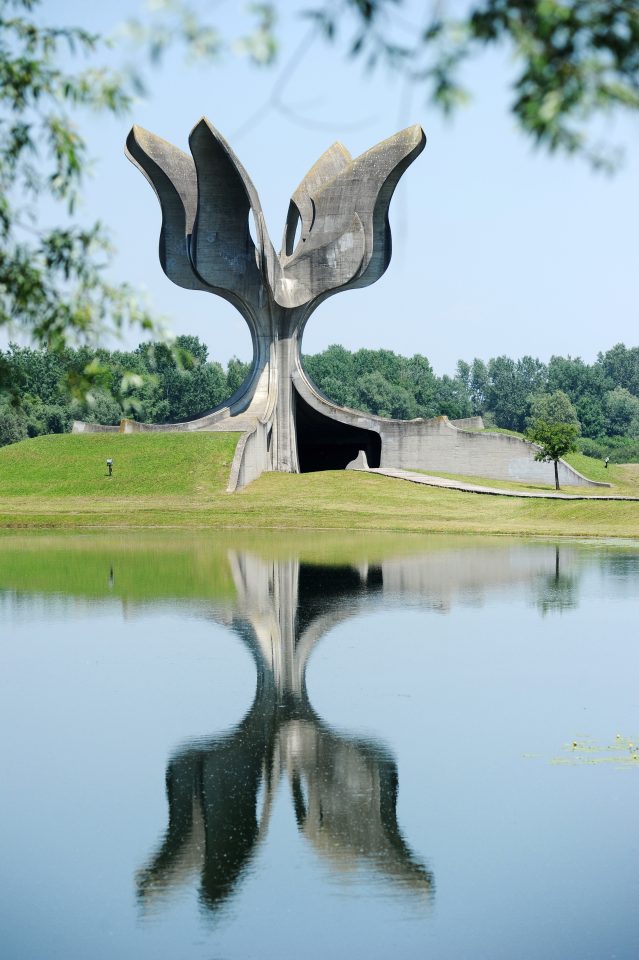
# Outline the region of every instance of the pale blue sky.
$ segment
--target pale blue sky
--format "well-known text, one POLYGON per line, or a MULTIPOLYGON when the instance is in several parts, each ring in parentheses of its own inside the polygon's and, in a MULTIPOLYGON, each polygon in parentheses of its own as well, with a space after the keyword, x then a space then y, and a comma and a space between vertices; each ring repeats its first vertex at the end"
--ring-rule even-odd
MULTIPOLYGON (((219 64, 188 68, 179 53, 172 53, 159 71, 149 73, 154 95, 136 104, 129 118, 111 119, 76 118, 95 159, 93 180, 87 182, 82 215, 107 223, 117 249, 116 276, 146 290, 152 305, 166 316, 173 333, 197 333, 209 346, 210 356, 225 363, 233 353, 249 360, 250 340, 242 318, 220 298, 177 288, 164 277, 157 258, 160 211, 152 190, 123 155, 123 142, 133 121, 186 149, 189 131, 203 113, 228 138, 258 189, 274 244, 279 247, 290 194, 317 157, 335 140, 341 140, 355 156, 407 124, 420 122, 429 138, 426 149, 404 176, 391 205, 394 253, 388 272, 376 285, 330 298, 313 316, 304 335, 304 351, 315 352, 336 341, 352 349, 385 347, 404 354, 425 353, 438 373, 453 372, 458 358, 533 354, 546 361, 553 353, 579 355, 588 361, 617 342, 638 344, 639 118, 624 118, 609 133, 626 147, 625 167, 613 179, 592 173, 583 162, 548 156, 533 149, 506 110, 509 63, 506 54, 480 57, 468 75, 475 101, 449 124, 424 103, 419 89, 408 96, 400 82, 382 73, 364 77, 360 67, 318 40, 304 56, 285 86, 281 99, 317 124, 303 127, 269 106, 269 98, 280 69, 309 28, 293 14, 301 3, 281 1, 281 66, 258 71, 240 57, 229 55, 219 64)), ((75 0, 45 0, 38 17, 52 23, 73 22, 110 34, 126 16, 143 13, 142 2, 119 0, 97 5, 75 0)), ((230 37, 240 35, 246 23, 245 4, 230 1, 216 4, 216 23, 230 37)), ((418 15, 424 4, 416 2, 411 5, 418 15)))

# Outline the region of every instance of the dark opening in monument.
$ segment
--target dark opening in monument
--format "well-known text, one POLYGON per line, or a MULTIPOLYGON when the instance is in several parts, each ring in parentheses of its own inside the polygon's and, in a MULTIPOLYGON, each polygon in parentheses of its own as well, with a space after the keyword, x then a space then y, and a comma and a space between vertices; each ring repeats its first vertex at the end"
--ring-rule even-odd
POLYGON ((318 413, 294 390, 295 404, 295 419, 300 472, 308 472, 343 469, 356 457, 361 449, 365 452, 369 467, 380 467, 381 455, 381 438, 376 432, 348 425, 318 413))

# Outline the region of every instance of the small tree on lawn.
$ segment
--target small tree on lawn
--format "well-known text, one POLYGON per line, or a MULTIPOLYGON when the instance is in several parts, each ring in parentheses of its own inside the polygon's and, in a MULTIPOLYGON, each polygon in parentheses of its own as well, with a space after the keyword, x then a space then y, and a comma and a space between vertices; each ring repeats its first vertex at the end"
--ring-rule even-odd
POLYGON ((541 419, 536 419, 526 433, 527 438, 542 447, 535 455, 535 461, 554 462, 555 483, 556 489, 560 489, 558 473, 558 460, 576 448, 575 440, 579 432, 579 427, 573 423, 550 423, 541 419))

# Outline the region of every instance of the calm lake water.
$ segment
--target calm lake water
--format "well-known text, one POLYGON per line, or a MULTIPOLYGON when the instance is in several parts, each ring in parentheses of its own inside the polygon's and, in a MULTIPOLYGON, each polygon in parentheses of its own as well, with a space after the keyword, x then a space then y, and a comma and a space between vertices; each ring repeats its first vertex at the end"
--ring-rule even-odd
POLYGON ((637 960, 639 944, 639 548, 631 545, 451 538, 279 537, 123 534, 0 537, 1 722, 3 767, 0 791, 0 955, 6 960, 137 958, 331 958, 470 960, 637 960))

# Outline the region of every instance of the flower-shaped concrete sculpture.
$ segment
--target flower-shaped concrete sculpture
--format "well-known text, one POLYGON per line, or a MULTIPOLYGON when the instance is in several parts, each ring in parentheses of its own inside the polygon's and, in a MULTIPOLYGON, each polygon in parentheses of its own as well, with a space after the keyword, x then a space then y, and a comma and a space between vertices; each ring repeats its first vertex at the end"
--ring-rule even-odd
POLYGON ((409 127, 354 159, 340 143, 334 144, 320 158, 293 193, 287 217, 282 250, 277 255, 269 238, 257 193, 249 177, 226 141, 206 119, 198 121, 189 138, 192 157, 155 135, 134 125, 127 140, 127 155, 152 184, 163 210, 159 257, 166 276, 184 288, 214 292, 234 304, 250 326, 255 352, 253 372, 241 395, 231 399, 231 410, 270 421, 275 443, 269 445, 271 469, 298 470, 292 390, 294 368, 298 365, 301 332, 314 307, 334 292, 372 284, 385 272, 391 258, 391 237, 388 215, 390 200, 401 175, 426 145, 421 126, 409 127), (248 223, 253 216, 255 242, 248 223))
POLYGON ((294 192, 290 205, 281 253, 278 257, 268 236, 259 199, 250 178, 225 140, 205 118, 194 127, 189 139, 193 157, 136 125, 127 139, 127 155, 139 167, 156 190, 162 209, 163 221, 160 248, 161 265, 169 278, 182 287, 212 291, 235 303, 248 320, 260 327, 258 318, 270 307, 269 314, 316 306, 315 301, 340 288, 369 285, 379 278, 390 263, 391 243, 388 210, 393 191, 401 175, 426 144, 420 126, 409 127, 354 159, 339 142, 324 153, 294 192), (253 213, 258 243, 253 242, 249 228, 249 213, 253 213), (297 223, 302 222, 299 240, 294 244, 297 223))

